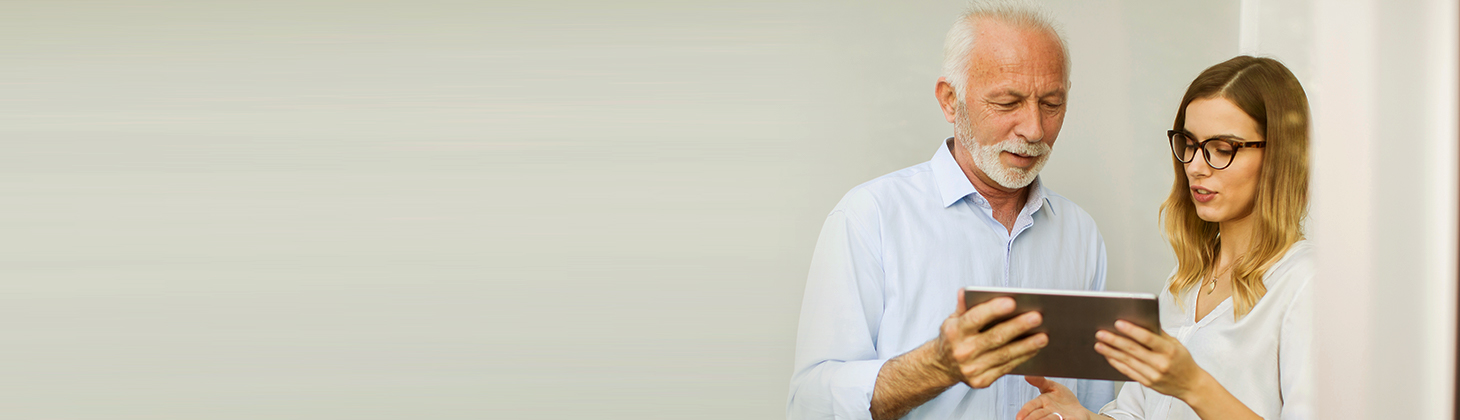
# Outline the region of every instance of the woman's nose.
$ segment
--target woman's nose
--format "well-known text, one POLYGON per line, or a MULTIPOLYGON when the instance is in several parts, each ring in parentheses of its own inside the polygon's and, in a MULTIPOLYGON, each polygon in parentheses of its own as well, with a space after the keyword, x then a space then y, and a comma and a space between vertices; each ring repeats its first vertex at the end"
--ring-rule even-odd
POLYGON ((1204 154, 1200 151, 1195 152, 1191 160, 1185 164, 1185 171, 1189 176, 1196 177, 1202 177, 1209 176, 1212 169, 1207 163, 1204 154))

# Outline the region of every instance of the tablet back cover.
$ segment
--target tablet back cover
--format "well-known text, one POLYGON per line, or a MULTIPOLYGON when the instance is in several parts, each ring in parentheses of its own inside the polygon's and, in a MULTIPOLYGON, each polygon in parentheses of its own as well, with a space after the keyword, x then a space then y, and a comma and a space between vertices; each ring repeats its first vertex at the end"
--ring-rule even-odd
POLYGON ((1020 375, 1088 379, 1128 381, 1132 380, 1112 367, 1105 358, 1094 350, 1096 332, 1101 329, 1120 334, 1113 325, 1117 319, 1122 319, 1152 331, 1160 331, 1158 304, 1154 295, 1129 293, 971 287, 965 290, 965 303, 971 307, 999 297, 1012 297, 1017 304, 1013 315, 995 320, 990 326, 1029 311, 1036 311, 1042 314, 1042 325, 1027 335, 1043 332, 1048 335, 1049 343, 1036 356, 1013 369, 1010 374, 1020 375))

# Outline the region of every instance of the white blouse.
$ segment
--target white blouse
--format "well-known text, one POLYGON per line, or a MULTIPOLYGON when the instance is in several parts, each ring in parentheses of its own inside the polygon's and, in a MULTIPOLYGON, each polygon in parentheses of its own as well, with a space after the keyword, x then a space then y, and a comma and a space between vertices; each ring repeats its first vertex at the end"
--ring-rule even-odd
MULTIPOLYGON (((1195 362, 1214 377, 1226 390, 1264 419, 1309 419, 1313 417, 1311 398, 1313 383, 1311 368, 1313 327, 1311 282, 1315 271, 1312 247, 1305 241, 1299 241, 1290 247, 1286 254, 1263 275, 1267 292, 1247 315, 1235 321, 1231 297, 1222 302, 1200 321, 1194 320, 1198 284, 1183 293, 1183 303, 1178 306, 1169 290, 1164 288, 1159 297, 1160 322, 1164 331, 1177 339, 1187 348, 1195 362)), ((1136 382, 1126 382, 1115 400, 1103 407, 1101 413, 1121 420, 1136 419, 1196 419, 1200 418, 1182 401, 1159 393, 1136 382)))

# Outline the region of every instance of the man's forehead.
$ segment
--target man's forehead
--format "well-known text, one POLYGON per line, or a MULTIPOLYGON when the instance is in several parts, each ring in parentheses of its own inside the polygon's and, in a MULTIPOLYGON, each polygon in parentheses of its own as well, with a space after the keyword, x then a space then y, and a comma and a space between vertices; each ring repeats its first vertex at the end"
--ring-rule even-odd
POLYGON ((1058 37, 1046 29, 1016 26, 997 21, 981 20, 978 24, 978 32, 970 56, 970 78, 981 79, 997 84, 1002 78, 1010 81, 1023 80, 1025 84, 1040 84, 1040 95, 1050 90, 1064 90, 1066 83, 1065 52, 1058 37))
POLYGON ((1020 67, 1001 67, 980 71, 976 70, 971 82, 987 95, 1038 96, 1061 96, 1067 93, 1067 85, 1062 72, 1056 71, 1052 72, 1020 67))

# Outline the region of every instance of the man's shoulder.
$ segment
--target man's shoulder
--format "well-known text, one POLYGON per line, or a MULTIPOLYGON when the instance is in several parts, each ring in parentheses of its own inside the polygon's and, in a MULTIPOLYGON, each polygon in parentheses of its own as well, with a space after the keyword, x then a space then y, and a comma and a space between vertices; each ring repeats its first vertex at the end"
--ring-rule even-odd
POLYGON ((1082 224, 1089 224, 1094 227, 1094 219, 1082 208, 1073 201, 1065 197, 1046 187, 1044 190, 1046 195, 1047 203, 1059 218, 1076 222, 1082 224))
POLYGON ((932 169, 928 161, 877 177, 858 185, 849 190, 832 211, 863 211, 880 209, 885 205, 897 205, 907 203, 917 196, 933 193, 930 189, 934 188, 931 181, 932 169))

